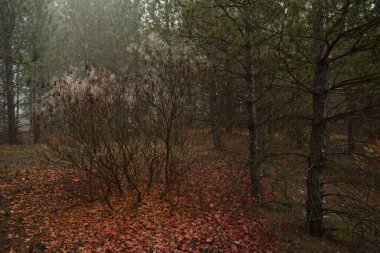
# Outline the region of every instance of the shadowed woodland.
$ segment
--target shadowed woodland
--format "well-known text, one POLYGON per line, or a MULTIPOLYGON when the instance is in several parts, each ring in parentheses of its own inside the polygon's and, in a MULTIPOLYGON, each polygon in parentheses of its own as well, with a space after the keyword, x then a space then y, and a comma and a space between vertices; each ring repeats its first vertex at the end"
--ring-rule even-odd
POLYGON ((380 2, 376 0, 133 0, 0 0, 0 252, 326 252, 380 252, 380 2))

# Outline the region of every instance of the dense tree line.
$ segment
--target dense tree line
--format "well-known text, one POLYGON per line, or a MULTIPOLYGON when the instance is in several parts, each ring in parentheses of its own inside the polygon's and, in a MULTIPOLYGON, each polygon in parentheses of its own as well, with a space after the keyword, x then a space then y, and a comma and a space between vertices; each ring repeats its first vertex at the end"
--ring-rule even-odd
MULTIPOLYGON (((86 162, 70 153, 84 147, 76 146, 63 150, 53 146, 60 159, 89 164, 86 171, 93 176, 102 178, 121 189, 122 183, 115 168, 126 168, 122 173, 135 189, 137 202, 141 199, 140 178, 133 170, 132 156, 157 157, 156 161, 145 159, 150 180, 154 178, 158 164, 164 167, 168 189, 172 187, 171 182, 179 176, 173 167, 177 157, 175 150, 189 128, 210 127, 214 148, 221 151, 225 148, 221 133, 224 127, 229 132, 236 127, 248 129, 247 166, 250 174, 251 194, 260 202, 263 165, 279 157, 287 156, 305 158, 305 174, 307 178, 306 223, 309 234, 320 237, 325 233, 324 215, 331 212, 347 215, 351 219, 361 219, 342 209, 324 207, 324 199, 338 195, 324 193, 324 174, 336 157, 343 155, 377 158, 367 146, 380 137, 380 60, 379 56, 380 22, 379 2, 375 0, 349 1, 331 0, 293 0, 273 1, 251 0, 141 0, 137 1, 65 0, 1 0, 0 92, 0 125, 4 140, 10 144, 18 144, 25 125, 29 125, 35 144, 56 131, 40 127, 46 123, 46 109, 52 114, 51 99, 63 103, 60 114, 49 115, 49 123, 63 126, 57 130, 60 135, 72 133, 79 142, 92 143, 86 162), (53 78, 66 75, 65 85, 95 84, 83 93, 85 103, 97 104, 89 108, 78 106, 79 101, 69 102, 63 99, 69 94, 58 92, 56 86, 62 85, 62 79, 53 78), (125 94, 139 100, 139 109, 130 106, 123 96, 118 98, 120 103, 108 105, 116 111, 106 111, 103 104, 113 92, 125 94), (130 156, 117 159, 123 165, 109 163, 114 160, 111 143, 117 143, 120 151, 127 149, 130 156), (98 135, 96 139, 81 132, 82 123, 91 123, 94 119, 99 126, 93 134, 98 135), (116 78, 125 88, 110 85, 116 90, 108 90, 100 80, 103 75, 116 78), (275 132, 288 136, 291 144, 279 146, 273 136, 275 132), (166 152, 159 154, 150 149, 158 139, 166 145, 166 152), (95 164, 99 167, 103 164, 112 164, 99 174, 92 172, 95 164), (143 146, 136 146, 136 138, 129 139, 121 129, 139 137, 143 146), (129 122, 150 126, 143 131, 129 122), (116 118, 105 127, 102 122, 110 117, 116 118), (104 114, 92 115, 97 105, 104 114), (104 94, 90 95, 98 87, 104 94), (88 74, 95 69, 99 71, 94 77, 88 74), (85 122, 75 122, 83 116, 85 122)), ((69 146, 77 144, 67 139, 58 139, 69 146)))

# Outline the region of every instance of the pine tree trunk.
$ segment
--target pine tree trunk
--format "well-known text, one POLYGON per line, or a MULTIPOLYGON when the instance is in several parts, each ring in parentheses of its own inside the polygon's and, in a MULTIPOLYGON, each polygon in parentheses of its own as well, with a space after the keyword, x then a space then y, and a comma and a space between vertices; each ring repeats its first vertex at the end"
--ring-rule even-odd
POLYGON ((322 190, 323 182, 323 175, 326 165, 326 142, 327 126, 325 121, 327 105, 327 84, 328 64, 326 60, 323 56, 325 51, 325 45, 322 39, 322 32, 325 22, 322 6, 318 4, 315 6, 316 10, 315 33, 314 38, 316 58, 315 59, 316 62, 315 73, 313 85, 313 117, 311 139, 311 143, 310 166, 308 171, 307 186, 308 190, 307 197, 307 225, 308 233, 313 236, 320 237, 324 234, 323 222, 323 194, 322 190))
POLYGON ((31 116, 31 128, 33 136, 33 142, 36 144, 40 143, 40 138, 41 134, 40 129, 40 125, 38 115, 37 93, 37 89, 36 72, 36 66, 34 70, 35 71, 34 76, 34 81, 32 89, 31 87, 31 92, 30 97, 31 103, 30 107, 31 113, 30 118, 31 116))
POLYGON ((39 144, 40 142, 41 137, 41 133, 40 126, 38 118, 36 111, 33 111, 33 116, 32 114, 33 120, 33 140, 35 144, 39 144))
MULTIPOLYGON (((303 125, 303 120, 300 118, 296 118, 295 121, 295 127, 294 131, 296 144, 297 149, 303 149, 304 145, 304 140, 303 129, 304 123, 303 125)), ((302 107, 302 102, 301 97, 302 99, 302 93, 298 91, 296 91, 295 96, 295 100, 297 108, 303 108, 302 107)), ((301 110, 297 109, 297 111, 300 115, 302 112, 301 110)))
POLYGON ((16 115, 15 94, 15 90, 13 76, 13 67, 12 46, 11 48, 12 42, 12 34, 11 27, 9 27, 10 13, 9 14, 8 1, 4 0, 2 2, 2 18, 3 18, 2 22, 6 26, 4 35, 4 67, 5 77, 4 81, 5 85, 6 100, 7 108, 8 137, 8 143, 12 145, 13 144, 17 144, 17 132, 16 115))
POLYGON ((210 90, 210 109, 211 127, 214 149, 219 150, 223 149, 222 148, 222 141, 220 133, 219 115, 218 110, 218 102, 217 89, 217 85, 215 80, 212 80, 210 90))
POLYGON ((313 95, 313 121, 311 141, 311 149, 310 166, 308 171, 307 188, 308 186, 307 205, 307 227, 310 235, 320 237, 323 233, 323 214, 322 197, 323 173, 326 165, 325 149, 326 151, 326 140, 325 136, 326 130, 326 124, 324 120, 326 105, 326 96, 323 92, 319 92, 313 95))
POLYGON ((249 164, 251 183, 251 195, 260 200, 261 186, 260 182, 261 180, 261 169, 257 161, 257 159, 259 148, 259 135, 257 109, 257 105, 256 96, 257 90, 256 83, 254 78, 255 66, 254 64, 252 36, 253 30, 251 22, 252 22, 252 18, 247 18, 245 30, 246 30, 246 81, 247 97, 246 101, 248 114, 249 145, 249 164))

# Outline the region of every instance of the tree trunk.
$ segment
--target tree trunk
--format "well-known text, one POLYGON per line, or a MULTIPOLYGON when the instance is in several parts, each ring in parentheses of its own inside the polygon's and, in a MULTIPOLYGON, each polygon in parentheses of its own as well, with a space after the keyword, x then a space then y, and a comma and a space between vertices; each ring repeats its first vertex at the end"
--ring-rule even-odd
MULTIPOLYGON (((36 144, 40 143, 40 138, 41 136, 39 119, 38 114, 38 104, 37 100, 38 92, 38 85, 36 79, 36 68, 35 66, 35 70, 33 86, 31 89, 31 96, 30 94, 31 100, 31 106, 30 104, 31 110, 31 125, 33 137, 33 142, 36 144)), ((42 84, 41 80, 40 79, 40 84, 42 84)))
MULTIPOLYGON (((303 149, 304 145, 304 139, 303 130, 304 126, 303 121, 301 118, 296 118, 295 121, 295 127, 294 132, 296 144, 297 149, 303 149)), ((297 110, 298 114, 302 114, 302 111, 299 109, 298 108, 302 108, 302 94, 300 91, 296 91, 295 96, 295 102, 297 107, 297 110)))
POLYGON ((219 115, 218 110, 218 100, 217 85, 215 80, 211 80, 210 91, 210 110, 211 126, 214 149, 219 150, 221 150, 223 145, 222 146, 222 141, 220 133, 219 115))
POLYGON ((33 140, 35 144, 39 144, 40 143, 41 135, 40 124, 36 108, 37 106, 35 103, 32 116, 32 122, 33 120, 32 126, 33 136, 33 140))
MULTIPOLYGON (((347 138, 348 150, 349 152, 353 152, 356 150, 355 131, 355 119, 353 115, 349 115, 347 121, 347 138)), ((354 95, 349 92, 346 93, 347 105, 347 112, 353 112, 355 109, 355 100, 354 95)))
POLYGON ((8 1, 4 0, 2 2, 2 21, 5 26, 4 41, 4 67, 5 77, 4 81, 5 85, 6 100, 7 108, 8 137, 8 143, 12 145, 13 144, 17 144, 17 132, 16 115, 15 94, 15 90, 13 76, 13 69, 12 44, 12 30, 10 26, 10 19, 11 19, 8 6, 8 1))
POLYGON ((3 104, 3 100, 0 100, 0 134, 2 134, 4 129, 5 129, 6 121, 6 114, 5 109, 6 107, 4 102, 3 104))
MULTIPOLYGON (((325 150, 326 148, 326 140, 325 136, 326 132, 325 114, 326 104, 326 96, 323 92, 319 92, 313 95, 313 123, 311 137, 311 147, 310 166, 308 171, 307 188, 308 186, 307 205, 307 227, 310 235, 321 237, 323 233, 323 217, 322 196, 323 174, 326 164, 325 150)), ((321 72, 317 75, 324 75, 321 72)), ((324 77, 320 76, 317 79, 324 77)))
MULTIPOLYGON (((258 105, 257 106, 257 129, 258 147, 258 153, 263 153, 265 149, 265 143, 266 145, 265 138, 265 134, 263 125, 259 123, 263 121, 264 110, 265 110, 262 104, 258 105)), ((256 83, 262 83, 261 80, 262 79, 256 79, 256 83)))
POLYGON ((315 73, 313 85, 313 117, 311 139, 311 143, 310 166, 308 171, 307 186, 307 225, 308 233, 313 236, 320 237, 324 234, 323 221, 323 204, 322 200, 323 194, 322 190, 323 182, 323 175, 326 165, 326 134, 327 126, 325 121, 327 105, 327 86, 328 64, 324 56, 326 46, 322 39, 323 38, 322 31, 325 21, 322 5, 316 4, 315 35, 314 33, 315 52, 316 56, 315 61, 315 73))
POLYGON ((246 30, 246 81, 247 97, 246 101, 248 114, 249 145, 249 164, 251 183, 251 194, 258 199, 260 199, 261 185, 260 186, 261 176, 261 170, 259 165, 257 159, 259 148, 259 141, 258 137, 259 135, 257 111, 257 90, 256 83, 254 77, 255 67, 253 55, 253 51, 252 34, 253 30, 251 22, 252 22, 252 18, 247 18, 245 30, 246 30))
MULTIPOLYGON (((232 85, 233 82, 230 76, 230 74, 227 70, 231 69, 231 62, 229 58, 226 58, 224 62, 224 74, 225 80, 223 84, 223 97, 224 105, 223 110, 225 110, 225 113, 223 119, 224 119, 225 129, 227 133, 232 134, 232 130, 235 122, 235 118, 234 99, 234 91, 232 85)), ((227 47, 223 50, 227 51, 227 47)))

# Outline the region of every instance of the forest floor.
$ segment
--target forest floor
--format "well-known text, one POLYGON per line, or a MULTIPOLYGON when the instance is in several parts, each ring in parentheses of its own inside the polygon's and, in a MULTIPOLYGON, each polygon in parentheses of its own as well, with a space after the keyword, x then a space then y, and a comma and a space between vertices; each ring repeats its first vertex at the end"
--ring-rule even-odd
MULTIPOLYGON (((132 196, 121 196, 114 194, 110 199, 112 210, 101 198, 90 199, 86 192, 87 180, 76 173, 40 163, 37 146, 10 147, 4 145, 0 147, 0 252, 348 252, 344 245, 330 238, 315 239, 307 236, 303 223, 303 209, 302 205, 305 195, 305 174, 300 162, 284 160, 265 168, 263 201, 259 207, 250 196, 246 170, 244 170, 244 155, 238 153, 246 145, 244 131, 237 131, 231 134, 223 134, 225 146, 237 152, 223 151, 207 151, 200 160, 190 170, 191 179, 181 184, 181 194, 172 196, 164 201, 160 199, 158 190, 154 189, 137 209, 130 205, 132 196), (278 166, 286 166, 293 172, 286 171, 278 173, 278 166), (285 193, 293 201, 291 205, 281 197, 285 193)), ((206 146, 211 146, 206 130, 201 138, 206 146)))

